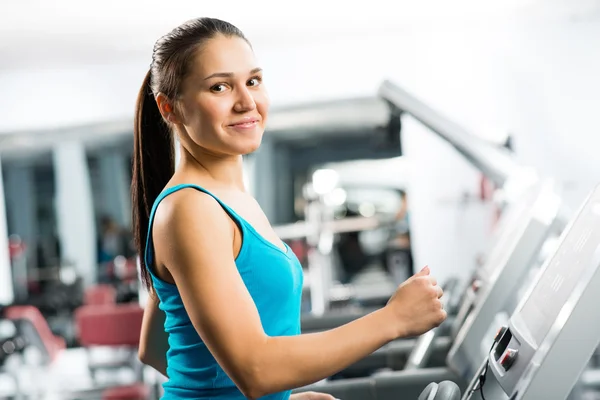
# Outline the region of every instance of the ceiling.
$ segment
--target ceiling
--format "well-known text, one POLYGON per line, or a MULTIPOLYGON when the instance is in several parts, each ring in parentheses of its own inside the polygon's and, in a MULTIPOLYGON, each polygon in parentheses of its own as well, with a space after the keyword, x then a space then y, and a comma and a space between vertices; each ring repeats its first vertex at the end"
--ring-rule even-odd
POLYGON ((436 29, 449 26, 463 26, 470 23, 490 23, 517 19, 578 18, 599 14, 600 0, 503 0, 499 1, 457 0, 450 2, 443 0, 397 0, 393 2, 395 12, 390 12, 390 0, 371 0, 366 7, 364 2, 324 1, 306 0, 292 4, 270 0, 244 1, 237 0, 219 1, 177 0, 105 0, 101 1, 55 0, 20 0, 11 2, 3 2, 0 14, 0 70, 32 68, 55 68, 75 65, 125 62, 147 58, 155 40, 181 22, 197 16, 213 16, 228 20, 239 26, 258 47, 280 46, 291 41, 316 41, 325 36, 344 37, 377 33, 390 34, 413 29, 436 29))

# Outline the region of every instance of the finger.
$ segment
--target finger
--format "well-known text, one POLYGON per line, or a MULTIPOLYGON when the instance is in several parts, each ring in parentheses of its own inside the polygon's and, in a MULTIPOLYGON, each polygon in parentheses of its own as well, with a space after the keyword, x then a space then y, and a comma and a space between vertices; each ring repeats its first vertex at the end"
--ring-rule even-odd
POLYGON ((446 310, 444 309, 441 310, 443 316, 442 319, 442 321, 446 320, 448 315, 446 310))
POLYGON ((444 293, 443 289, 439 286, 436 285, 435 287, 437 294, 438 299, 442 297, 444 293))
POLYGON ((428 275, 430 274, 430 270, 429 266, 425 266, 423 269, 416 274, 415 275, 419 276, 428 275))
POLYGON ((433 276, 429 275, 428 278, 432 285, 435 286, 437 285, 437 279, 433 276))

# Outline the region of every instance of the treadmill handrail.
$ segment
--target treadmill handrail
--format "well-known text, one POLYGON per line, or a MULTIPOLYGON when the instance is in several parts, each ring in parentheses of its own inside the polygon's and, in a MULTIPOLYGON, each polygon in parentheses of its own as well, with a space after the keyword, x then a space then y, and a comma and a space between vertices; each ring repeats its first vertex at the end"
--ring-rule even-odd
POLYGON ((457 123, 452 121, 391 81, 386 79, 381 85, 378 92, 379 96, 386 100, 399 110, 408 114, 430 129, 451 145, 473 165, 498 186, 502 186, 509 177, 515 175, 520 168, 519 164, 506 152, 471 133, 457 123))

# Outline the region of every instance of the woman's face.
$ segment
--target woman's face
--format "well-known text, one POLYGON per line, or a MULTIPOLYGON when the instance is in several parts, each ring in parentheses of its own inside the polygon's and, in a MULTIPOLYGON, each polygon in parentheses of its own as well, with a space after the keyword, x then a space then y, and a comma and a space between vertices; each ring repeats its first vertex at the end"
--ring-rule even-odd
POLYGON ((220 35, 207 41, 196 54, 190 72, 183 82, 179 107, 181 114, 180 124, 194 144, 205 150, 215 154, 230 155, 248 154, 254 151, 260 146, 266 123, 269 105, 269 99, 262 82, 262 71, 258 66, 252 49, 244 39, 220 35))

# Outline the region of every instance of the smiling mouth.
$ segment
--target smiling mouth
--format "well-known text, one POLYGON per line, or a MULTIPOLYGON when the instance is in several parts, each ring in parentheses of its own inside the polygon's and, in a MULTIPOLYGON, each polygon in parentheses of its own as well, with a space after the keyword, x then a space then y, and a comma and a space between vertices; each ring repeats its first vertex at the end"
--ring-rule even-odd
POLYGON ((254 120, 252 121, 248 121, 229 125, 229 127, 240 128, 247 128, 254 127, 258 122, 258 120, 254 120))

